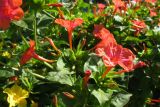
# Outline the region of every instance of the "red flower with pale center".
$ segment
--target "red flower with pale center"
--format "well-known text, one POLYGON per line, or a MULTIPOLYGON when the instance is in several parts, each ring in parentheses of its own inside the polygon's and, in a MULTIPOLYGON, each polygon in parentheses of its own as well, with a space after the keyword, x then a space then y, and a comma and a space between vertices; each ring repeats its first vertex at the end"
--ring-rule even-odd
POLYGON ((35 42, 32 40, 30 40, 30 46, 23 54, 20 60, 20 65, 24 65, 25 64, 32 58, 34 58, 42 61, 49 62, 53 62, 53 60, 49 60, 42 57, 36 54, 35 49, 35 42))
POLYGON ((20 7, 22 4, 22 0, 1 0, 0 3, 0 28, 5 30, 6 29, 8 28, 11 21, 14 20, 20 20, 24 15, 23 11, 20 7))
POLYGON ((102 48, 97 48, 96 51, 97 56, 101 57, 104 63, 107 68, 107 70, 103 73, 102 78, 104 78, 109 71, 114 67, 117 65, 121 66, 124 69, 120 71, 118 73, 128 72, 132 71, 137 68, 144 66, 146 66, 146 64, 145 63, 141 61, 136 64, 133 63, 134 59, 136 58, 134 54, 133 55, 132 51, 126 48, 123 48, 122 46, 115 43, 111 43, 113 42, 110 43, 106 46, 102 48))
POLYGON ((133 70, 134 69, 134 65, 133 61, 136 57, 135 56, 132 52, 132 51, 126 48, 122 48, 120 56, 120 59, 118 63, 126 72, 129 71, 133 70))
POLYGON ((73 20, 56 19, 55 22, 55 23, 59 24, 67 29, 69 42, 71 50, 72 48, 72 33, 74 29, 75 28, 83 23, 83 20, 81 18, 77 18, 73 20))
POLYGON ((114 12, 112 13, 116 14, 114 13, 119 13, 120 12, 121 13, 123 9, 124 11, 124 13, 127 9, 125 2, 124 2, 120 0, 112 0, 112 1, 114 5, 114 12))
POLYGON ((111 43, 113 42, 110 43, 106 46, 102 48, 97 48, 95 51, 97 55, 97 56, 101 57, 104 63, 107 68, 107 70, 103 73, 102 78, 104 78, 109 71, 118 64, 119 59, 120 61, 120 56, 122 48, 122 46, 115 43, 111 43))
POLYGON ((143 29, 147 27, 145 23, 143 22, 145 21, 139 20, 133 20, 131 21, 133 26, 131 27, 136 31, 136 35, 140 33, 143 29))

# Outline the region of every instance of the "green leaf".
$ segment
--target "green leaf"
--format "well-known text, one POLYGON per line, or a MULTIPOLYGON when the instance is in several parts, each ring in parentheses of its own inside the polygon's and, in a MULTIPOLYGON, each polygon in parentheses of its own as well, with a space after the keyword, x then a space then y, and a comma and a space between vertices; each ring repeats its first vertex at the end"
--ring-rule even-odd
POLYGON ((26 22, 22 20, 18 20, 20 21, 13 21, 12 23, 20 27, 24 28, 28 28, 28 26, 26 22))
POLYGON ((114 99, 111 100, 112 105, 115 107, 123 107, 129 102, 130 98, 132 95, 133 94, 125 93, 117 93, 119 94, 115 95, 116 96, 112 98, 114 99))
POLYGON ((57 62, 57 70, 60 71, 65 71, 66 70, 65 65, 65 64, 62 59, 61 57, 60 57, 57 62))
POLYGON ((91 94, 95 96, 97 99, 100 105, 102 105, 106 103, 108 101, 109 101, 112 95, 112 91, 108 92, 110 93, 105 93, 103 90, 99 89, 97 90, 93 90, 91 94))
POLYGON ((115 21, 120 22, 124 21, 123 20, 123 17, 122 17, 118 15, 117 15, 115 16, 114 17, 115 21))
POLYGON ((73 78, 70 76, 71 75, 63 72, 49 72, 48 76, 46 77, 49 81, 56 82, 63 84, 66 84, 72 86, 74 82, 73 78))
POLYGON ((132 42, 137 43, 141 42, 141 40, 139 38, 130 36, 127 36, 125 40, 124 41, 132 42))
POLYGON ((88 60, 85 62, 84 67, 84 71, 88 70, 89 69, 93 71, 98 72, 100 67, 102 67, 104 65, 102 61, 103 60, 99 60, 101 59, 94 54, 91 54, 88 60))
POLYGON ((0 70, 0 78, 5 77, 3 78, 7 78, 13 76, 14 76, 14 72, 13 72, 6 70, 0 70))

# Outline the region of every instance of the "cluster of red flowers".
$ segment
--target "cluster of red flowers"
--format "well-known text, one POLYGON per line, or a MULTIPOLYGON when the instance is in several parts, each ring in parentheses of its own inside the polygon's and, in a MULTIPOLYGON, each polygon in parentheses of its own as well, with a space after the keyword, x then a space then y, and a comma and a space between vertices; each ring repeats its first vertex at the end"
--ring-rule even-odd
POLYGON ((0 0, 0 29, 4 29, 4 30, 8 28, 11 21, 14 20, 20 20, 23 16, 24 15, 23 11, 20 7, 22 4, 22 0, 0 0))
POLYGON ((134 71, 133 70, 139 67, 147 65, 145 63, 141 61, 136 64, 134 64, 135 56, 132 52, 132 51, 128 49, 121 46, 122 45, 117 44, 115 39, 114 38, 114 37, 108 30, 103 27, 103 25, 95 25, 95 28, 93 32, 94 36, 101 39, 100 43, 97 44, 95 48, 95 53, 96 51, 97 56, 101 57, 104 63, 107 68, 107 69, 102 76, 103 79, 109 71, 114 67, 117 65, 121 66, 124 70, 119 71, 118 73, 134 71))

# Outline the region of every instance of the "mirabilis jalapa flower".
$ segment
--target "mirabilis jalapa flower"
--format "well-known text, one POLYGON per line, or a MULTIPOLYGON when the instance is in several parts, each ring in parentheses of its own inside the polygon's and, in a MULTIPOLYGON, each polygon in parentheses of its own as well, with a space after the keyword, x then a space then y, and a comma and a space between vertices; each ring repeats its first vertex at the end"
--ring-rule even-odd
POLYGON ((55 24, 56 23, 66 28, 68 33, 68 37, 70 46, 70 49, 72 49, 72 33, 74 29, 75 28, 83 23, 83 19, 79 18, 77 18, 73 20, 57 19, 55 20, 55 24))
POLYGON ((24 12, 23 11, 20 7, 22 4, 22 0, 0 0, 0 29, 6 30, 9 26, 10 22, 13 20, 19 20, 24 16, 24 12))
POLYGON ((53 62, 53 60, 49 60, 42 57, 37 54, 36 55, 35 48, 35 42, 32 40, 30 40, 30 46, 23 54, 20 60, 20 65, 24 65, 25 64, 32 58, 33 58, 46 62, 53 62))
POLYGON ((134 20, 130 21, 132 22, 132 27, 135 31, 135 35, 138 35, 143 29, 147 27, 144 21, 142 20, 134 20))
POLYGON ((114 43, 112 42, 116 43, 116 39, 115 41, 113 34, 111 34, 109 30, 108 30, 102 25, 94 25, 94 28, 93 35, 97 38, 102 40, 92 49, 103 47, 102 48, 109 44, 110 42, 114 43))
POLYGON ((14 106, 23 107, 27 107, 27 103, 26 98, 30 97, 29 96, 29 92, 23 89, 19 86, 16 84, 14 85, 10 88, 3 89, 5 90, 3 92, 7 94, 8 95, 7 100, 9 104, 9 107, 16 107, 14 106))
POLYGON ((125 13, 127 9, 127 7, 124 1, 120 0, 112 0, 112 1, 114 5, 114 13, 113 11, 114 15, 116 13, 122 13, 122 9, 125 13))
POLYGON ((134 64, 134 61, 136 57, 135 56, 132 52, 132 51, 126 48, 124 48, 120 45, 116 43, 116 39, 115 41, 113 34, 112 36, 111 33, 106 29, 101 26, 101 28, 102 29, 94 27, 96 28, 95 29, 93 33, 95 37, 97 37, 101 38, 103 42, 98 43, 98 45, 96 45, 96 47, 95 51, 97 55, 97 56, 101 57, 104 63, 107 68, 107 70, 103 73, 102 78, 104 78, 109 71, 114 67, 117 65, 121 66, 124 69, 122 70, 117 73, 129 72, 134 70, 134 69, 147 65, 144 62, 140 61, 136 64, 134 64), (109 39, 107 41, 107 38, 111 38, 109 39), (105 35, 107 36, 104 36, 105 35))

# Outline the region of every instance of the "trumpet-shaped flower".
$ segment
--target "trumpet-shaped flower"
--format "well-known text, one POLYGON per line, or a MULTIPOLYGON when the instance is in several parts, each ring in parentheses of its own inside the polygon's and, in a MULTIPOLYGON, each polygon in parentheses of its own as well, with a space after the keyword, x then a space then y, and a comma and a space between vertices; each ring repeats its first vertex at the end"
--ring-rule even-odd
POLYGON ((72 48, 72 33, 74 29, 75 28, 83 23, 83 20, 81 18, 77 18, 73 20, 56 19, 55 22, 55 23, 59 24, 67 29, 69 42, 71 50, 72 48))
POLYGON ((26 107, 27 105, 26 97, 27 99, 29 95, 29 92, 23 89, 19 86, 18 85, 14 85, 10 88, 6 88, 3 92, 7 94, 8 95, 7 100, 9 104, 9 107, 14 107, 18 105, 18 107, 26 107))
POLYGON ((42 61, 49 62, 53 62, 53 60, 49 60, 42 57, 36 54, 35 49, 35 42, 32 40, 30 40, 30 46, 23 54, 20 60, 20 65, 23 65, 27 62, 32 58, 34 58, 42 61))
POLYGON ((20 20, 23 16, 24 15, 23 11, 20 7, 22 3, 22 0, 1 0, 0 3, 0 28, 5 30, 6 29, 8 28, 11 21, 14 20, 20 20))

